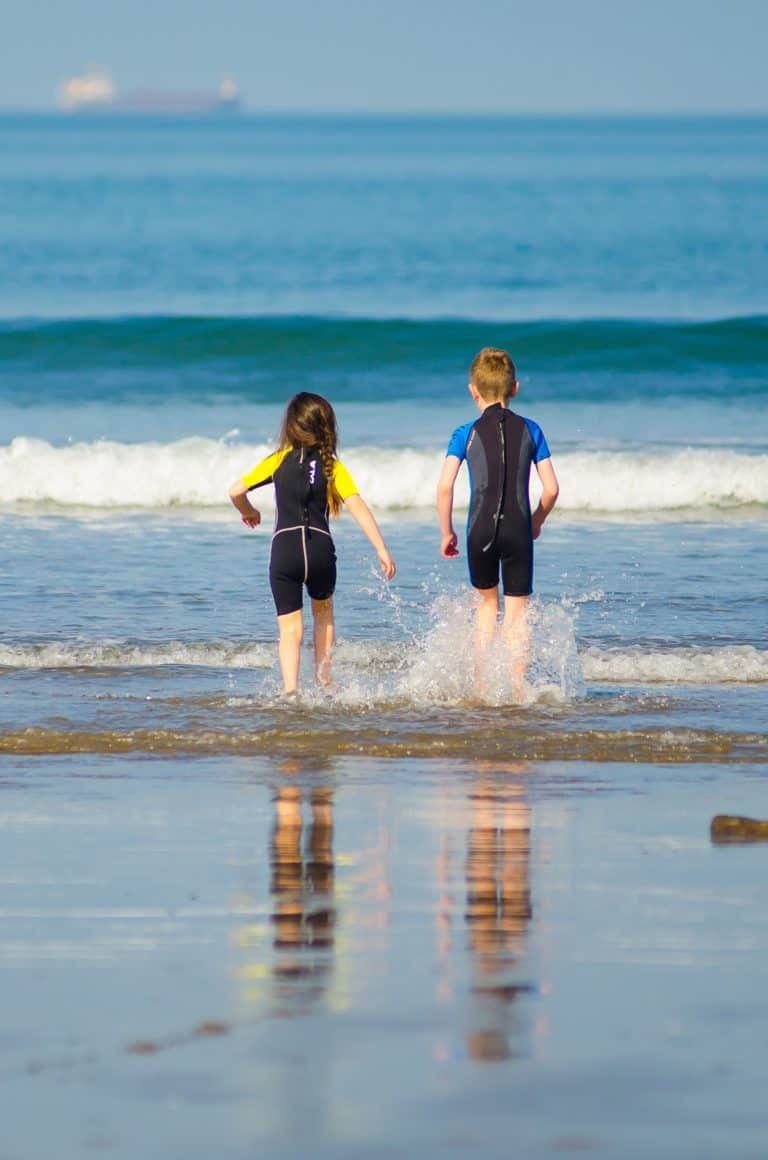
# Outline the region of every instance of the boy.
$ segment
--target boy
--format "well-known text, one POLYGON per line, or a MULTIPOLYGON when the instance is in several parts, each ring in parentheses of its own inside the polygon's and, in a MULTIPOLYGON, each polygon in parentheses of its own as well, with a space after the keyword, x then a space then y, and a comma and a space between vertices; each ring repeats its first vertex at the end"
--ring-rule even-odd
POLYGON ((493 638, 499 609, 498 588, 500 571, 504 596, 504 632, 509 644, 516 646, 515 680, 519 692, 525 670, 526 638, 525 612, 532 589, 533 544, 558 497, 559 489, 546 440, 537 424, 507 409, 507 402, 516 396, 519 387, 513 362, 505 350, 485 348, 475 357, 470 369, 469 392, 482 415, 453 431, 437 490, 437 505, 440 523, 442 556, 447 558, 459 555, 452 519, 454 486, 463 459, 468 463, 471 493, 467 532, 467 552, 471 584, 478 592, 478 630, 481 649, 493 638), (535 464, 543 489, 541 499, 535 511, 531 514, 528 494, 531 463, 535 464))

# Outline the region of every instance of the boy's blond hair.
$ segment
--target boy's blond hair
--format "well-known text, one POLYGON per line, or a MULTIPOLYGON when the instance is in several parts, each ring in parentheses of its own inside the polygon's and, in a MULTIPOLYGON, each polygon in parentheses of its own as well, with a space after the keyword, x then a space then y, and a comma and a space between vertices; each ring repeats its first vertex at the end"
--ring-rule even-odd
POLYGON ((514 364, 506 350, 488 347, 481 350, 475 357, 470 368, 470 381, 485 402, 503 401, 512 396, 516 385, 516 372, 514 364))

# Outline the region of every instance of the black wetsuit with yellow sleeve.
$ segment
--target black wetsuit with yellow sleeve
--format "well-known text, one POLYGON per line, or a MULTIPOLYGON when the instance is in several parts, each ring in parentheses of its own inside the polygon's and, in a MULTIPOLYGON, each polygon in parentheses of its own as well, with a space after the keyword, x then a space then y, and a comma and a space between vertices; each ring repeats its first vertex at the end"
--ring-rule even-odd
MULTIPOLYGON (((272 482, 275 486, 276 518, 270 553, 269 578, 278 616, 301 610, 303 604, 303 589, 305 585, 311 599, 324 600, 334 595, 336 581, 336 553, 329 527, 328 484, 319 450, 311 448, 286 448, 269 455, 242 478, 242 482, 248 491, 272 482)), ((350 473, 338 460, 334 460, 333 482, 342 501, 359 492, 350 473)))

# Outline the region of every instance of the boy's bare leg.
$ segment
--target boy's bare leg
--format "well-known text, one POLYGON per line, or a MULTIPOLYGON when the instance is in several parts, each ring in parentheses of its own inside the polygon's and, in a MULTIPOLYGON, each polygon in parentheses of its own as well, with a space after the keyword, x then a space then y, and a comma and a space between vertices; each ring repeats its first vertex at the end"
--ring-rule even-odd
POLYGON ((279 640, 278 653, 285 693, 291 693, 297 690, 300 663, 301 647, 303 636, 303 618, 302 609, 277 617, 279 633, 279 640))
POLYGON ((335 636, 333 597, 323 600, 312 599, 311 605, 314 622, 314 649, 316 672, 316 678, 319 685, 326 686, 332 682, 331 665, 332 652, 335 636))
POLYGON ((477 607, 477 618, 476 622, 477 636, 477 647, 475 655, 474 678, 475 692, 481 696, 485 693, 484 658, 487 649, 496 634, 499 608, 498 587, 487 589, 476 589, 477 607))
POLYGON ((516 695, 522 697, 524 690, 524 681, 529 659, 530 630, 527 613, 529 601, 529 596, 504 596, 504 609, 503 634, 510 662, 510 669, 516 695))
POLYGON ((499 608, 498 587, 486 589, 476 589, 477 603, 477 620, 478 640, 481 653, 485 650, 495 635, 498 617, 499 608))

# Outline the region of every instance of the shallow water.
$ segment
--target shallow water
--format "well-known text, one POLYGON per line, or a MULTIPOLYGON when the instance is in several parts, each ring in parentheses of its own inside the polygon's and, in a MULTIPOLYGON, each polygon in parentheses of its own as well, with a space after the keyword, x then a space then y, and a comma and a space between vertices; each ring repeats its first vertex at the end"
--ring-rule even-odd
POLYGON ((390 587, 377 575, 366 543, 348 519, 339 524, 340 581, 336 601, 339 636, 332 693, 314 690, 308 638, 302 696, 296 705, 280 701, 274 630, 265 577, 269 533, 244 534, 236 521, 118 515, 114 518, 5 517, 0 529, 27 581, 20 589, 15 571, 0 578, 9 629, 0 648, 0 752, 265 753, 492 756, 514 750, 528 759, 576 757, 599 760, 765 760, 764 699, 768 675, 762 607, 763 579, 768 562, 768 532, 763 521, 647 525, 551 521, 537 548, 538 593, 532 606, 527 684, 521 698, 500 643, 477 668, 472 606, 462 561, 439 561, 432 524, 414 518, 383 523, 401 571, 390 587))

